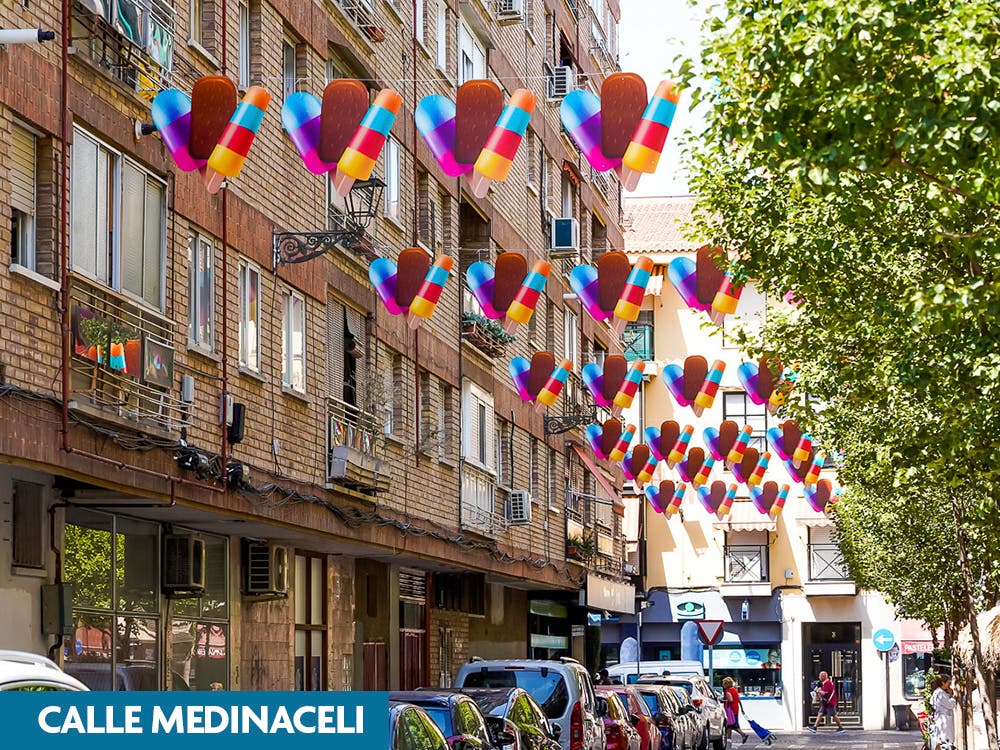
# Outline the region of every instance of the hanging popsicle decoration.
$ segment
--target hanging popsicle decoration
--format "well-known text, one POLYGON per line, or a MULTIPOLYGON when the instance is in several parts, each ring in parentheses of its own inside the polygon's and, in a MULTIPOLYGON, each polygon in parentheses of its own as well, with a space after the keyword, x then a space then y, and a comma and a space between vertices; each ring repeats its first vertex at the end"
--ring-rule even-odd
POLYGON ((684 459, 684 457, 688 450, 693 435, 694 429, 691 425, 687 425, 681 431, 677 439, 667 455, 666 462, 668 467, 672 468, 684 459))
POLYGON ((597 458, 604 460, 608 459, 614 450, 623 431, 623 427, 621 421, 617 419, 609 419, 601 425, 597 424, 588 425, 585 430, 585 435, 590 446, 597 458))
MULTIPOLYGON (((787 420, 779 426, 772 427, 767 430, 767 441, 773 452, 783 463, 793 481, 803 484, 811 472, 817 454, 812 438, 807 434, 803 434, 797 423, 792 420, 787 420)), ((819 472, 818 467, 816 473, 817 479, 819 472)))
POLYGON ((817 512, 827 512, 830 503, 835 501, 836 497, 831 479, 821 479, 813 486, 807 486, 804 490, 804 497, 809 505, 817 512))
POLYGON ((741 278, 736 278, 719 266, 727 263, 725 253, 720 248, 705 246, 698 250, 694 260, 684 256, 673 259, 668 265, 667 276, 687 306, 694 310, 708 312, 710 318, 716 325, 720 325, 726 315, 735 312, 745 281, 741 278))
POLYGON ((356 181, 365 181, 370 178, 402 103, 402 97, 393 89, 382 89, 377 95, 352 137, 337 164, 336 172, 332 182, 332 190, 341 197, 346 197, 356 181))
POLYGON ((659 427, 653 426, 647 427, 644 432, 644 441, 649 447, 654 456, 660 461, 666 461, 669 453, 680 435, 680 427, 676 421, 663 421, 659 427))
POLYGON ((670 363, 664 366, 661 375, 663 382, 678 404, 683 407, 690 406, 696 416, 701 416, 705 410, 712 407, 716 398, 726 366, 724 361, 717 359, 709 370, 706 358, 696 355, 686 357, 683 364, 670 363))
POLYGON ((522 357, 516 357, 511 360, 509 367, 509 373, 522 400, 526 402, 534 402, 542 408, 553 405, 568 378, 568 373, 572 368, 572 363, 568 360, 563 361, 560 366, 556 368, 554 356, 548 352, 536 352, 530 361, 522 357))
POLYGON ((622 432, 608 456, 610 460, 617 462, 622 461, 627 453, 636 431, 636 426, 632 424, 628 424, 622 432))
POLYGON ((748 397, 755 405, 767 405, 768 411, 773 414, 785 403, 794 385, 796 374, 789 368, 783 368, 779 362, 764 357, 758 363, 744 362, 737 368, 737 377, 747 393, 748 397))
POLYGON ((722 421, 719 428, 706 427, 703 432, 703 439, 711 457, 716 461, 722 462, 727 460, 728 454, 735 444, 740 434, 740 429, 737 423, 730 420, 722 421))
POLYGON ((772 519, 781 514, 791 487, 786 483, 779 488, 777 482, 769 481, 759 486, 750 487, 750 498, 757 510, 764 515, 769 515, 772 519))
POLYGON ((507 333, 513 333, 519 325, 527 324, 531 319, 545 286, 552 266, 545 260, 537 260, 529 272, 526 258, 519 253, 505 252, 498 255, 495 266, 483 261, 472 263, 466 271, 466 283, 487 318, 493 320, 505 319, 504 328, 507 333))
POLYGON ((699 487, 697 491, 698 498, 707 512, 714 514, 720 519, 729 514, 737 492, 738 485, 733 483, 728 486, 722 481, 713 481, 710 486, 699 487))
MULTIPOLYGON (((706 456, 704 449, 697 447, 690 447, 687 453, 681 461, 677 463, 676 468, 681 479, 685 482, 691 484, 696 484, 694 481, 705 464, 706 456)), ((707 459, 711 460, 710 455, 707 459)))
POLYGON ((646 445, 640 443, 628 451, 620 463, 626 479, 644 484, 650 480, 655 469, 657 462, 646 445))
POLYGON ((208 160, 219 141, 237 106, 237 88, 229 78, 222 76, 204 76, 195 82, 190 96, 176 89, 167 89, 157 94, 152 103, 152 120, 179 170, 188 172, 206 168, 208 160))
POLYGON ((646 487, 644 493, 650 505, 655 512, 670 516, 677 514, 683 501, 687 485, 683 483, 676 483, 671 480, 664 480, 657 485, 653 484, 646 487))
POLYGON ((397 262, 387 258, 379 258, 372 262, 369 268, 369 277, 379 297, 391 315, 406 315, 409 326, 416 329, 422 321, 433 314, 453 265, 453 258, 441 254, 431 265, 428 254, 420 248, 407 248, 401 251, 397 262))
POLYGON ((322 101, 309 92, 295 92, 287 97, 281 111, 282 123, 300 157, 309 171, 314 174, 324 174, 335 170, 369 109, 369 91, 363 82, 352 79, 336 79, 329 82, 324 89, 322 101))
POLYGON ((582 368, 582 379, 598 406, 610 409, 613 415, 618 416, 622 411, 630 407, 641 383, 644 369, 644 362, 637 360, 627 367, 625 358, 619 355, 608 355, 603 364, 589 363, 582 368))
POLYGON ((570 273, 570 283, 582 306, 596 322, 610 321, 611 328, 620 335, 627 323, 637 320, 654 263, 644 255, 637 258, 634 267, 624 252, 612 251, 602 255, 595 267, 587 264, 576 265, 570 273))

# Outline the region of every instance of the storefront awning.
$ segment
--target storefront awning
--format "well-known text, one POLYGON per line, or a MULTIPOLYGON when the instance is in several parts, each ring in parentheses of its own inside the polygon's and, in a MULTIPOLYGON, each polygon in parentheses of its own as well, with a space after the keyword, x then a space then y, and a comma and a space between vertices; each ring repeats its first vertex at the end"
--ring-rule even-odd
POLYGON ((775 531, 778 523, 768 515, 761 514, 752 502, 735 502, 729 513, 720 520, 713 523, 713 528, 729 531, 775 531))
POLYGON ((833 520, 824 513, 818 513, 807 507, 801 511, 795 520, 801 525, 809 527, 830 527, 834 526, 833 520))
POLYGON ((613 501, 615 511, 622 515, 625 506, 618 493, 600 469, 581 447, 574 444, 573 447, 583 463, 594 476, 607 493, 609 498, 613 501))

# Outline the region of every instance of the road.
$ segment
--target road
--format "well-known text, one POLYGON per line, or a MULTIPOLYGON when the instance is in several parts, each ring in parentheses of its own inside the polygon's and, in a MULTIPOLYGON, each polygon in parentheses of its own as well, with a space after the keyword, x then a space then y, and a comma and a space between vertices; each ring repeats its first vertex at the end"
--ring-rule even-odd
MULTIPOLYGON (((782 749, 789 748, 835 748, 839 750, 879 750, 886 749, 909 750, 919 750, 923 743, 919 733, 914 731, 909 732, 887 731, 867 731, 849 730, 841 735, 828 730, 821 730, 817 735, 804 731, 775 733, 773 747, 782 749)), ((756 736, 750 733, 750 737, 742 747, 747 749, 759 747, 756 736)), ((738 734, 732 748, 740 748, 738 734)))

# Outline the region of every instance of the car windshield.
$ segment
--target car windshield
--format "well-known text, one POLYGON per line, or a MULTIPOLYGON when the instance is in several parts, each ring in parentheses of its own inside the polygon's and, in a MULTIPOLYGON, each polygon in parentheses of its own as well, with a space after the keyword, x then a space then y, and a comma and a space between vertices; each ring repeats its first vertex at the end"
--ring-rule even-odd
POLYGON ((547 670, 544 676, 541 670, 517 669, 489 669, 471 672, 465 676, 464 688, 509 688, 518 687, 530 694, 541 707, 548 718, 560 718, 565 712, 568 702, 567 686, 562 676, 555 671, 547 670))
POLYGON ((648 708, 651 714, 654 715, 662 710, 661 709, 658 703, 657 696, 653 693, 644 692, 640 694, 643 701, 648 708))
POLYGON ((451 712, 448 707, 442 706, 431 706, 423 705, 422 707, 427 714, 442 731, 446 737, 451 737, 455 734, 452 721, 451 712))

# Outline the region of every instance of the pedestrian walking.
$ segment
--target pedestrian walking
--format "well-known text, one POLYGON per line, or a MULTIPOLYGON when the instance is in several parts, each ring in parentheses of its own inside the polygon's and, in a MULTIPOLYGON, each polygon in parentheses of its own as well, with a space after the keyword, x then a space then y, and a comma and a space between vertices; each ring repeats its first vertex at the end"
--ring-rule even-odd
POLYGON ((837 724, 837 734, 846 732, 837 713, 837 700, 836 687, 826 671, 821 671, 818 677, 819 683, 820 703, 817 715, 812 726, 807 727, 810 732, 817 733, 820 721, 826 717, 837 724))
POLYGON ((597 685, 613 685, 611 678, 610 680, 609 672, 606 668, 599 670, 597 685))
POLYGON ((732 678, 727 676, 723 679, 722 683, 724 690, 725 712, 726 721, 725 736, 726 745, 730 745, 732 741, 732 734, 735 730, 742 738, 741 744, 745 744, 748 738, 748 734, 743 731, 739 726, 740 700, 739 693, 732 678))
POLYGON ((955 737, 954 712, 957 703, 951 683, 953 678, 947 673, 941 673, 934 679, 931 706, 933 713, 930 734, 930 743, 931 750, 953 750, 955 737))

